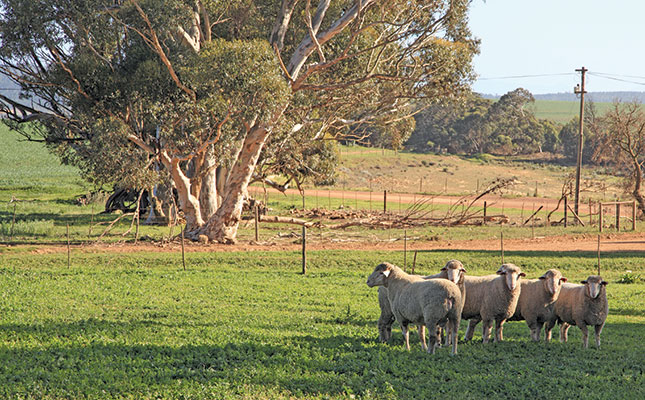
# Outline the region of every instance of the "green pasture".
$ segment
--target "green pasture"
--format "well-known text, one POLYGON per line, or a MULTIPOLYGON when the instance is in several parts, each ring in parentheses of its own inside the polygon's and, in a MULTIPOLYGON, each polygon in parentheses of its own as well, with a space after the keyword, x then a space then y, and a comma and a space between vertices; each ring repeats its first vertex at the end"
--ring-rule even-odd
MULTIPOLYGON (((632 275, 645 276, 643 253, 616 253, 603 255, 603 276, 608 280, 609 316, 602 337, 602 348, 582 349, 579 329, 572 327, 568 343, 531 343, 528 329, 522 321, 505 324, 505 342, 483 346, 479 330, 473 342, 460 345, 455 358, 443 347, 433 357, 421 351, 414 333, 412 351, 404 351, 400 329, 395 329, 391 345, 377 344, 376 321, 378 317, 377 292, 364 284, 374 265, 384 260, 402 264, 401 252, 324 251, 310 252, 308 275, 300 275, 300 258, 296 252, 200 252, 187 254, 187 271, 182 270, 179 253, 115 253, 89 250, 73 252, 70 269, 65 253, 38 254, 35 247, 4 248, 0 249, 0 399, 316 399, 491 398, 548 398, 639 399, 645 396, 643 337, 645 333, 645 282, 625 284, 615 283, 630 270, 632 275)), ((558 268, 572 281, 579 281, 595 271, 595 254, 546 252, 507 252, 506 259, 519 265, 533 279, 549 268, 558 268)), ((460 258, 471 274, 493 273, 499 263, 497 253, 474 251, 435 251, 419 253, 417 273, 434 273, 447 259, 460 258)))
MULTIPOLYGON (((575 117, 579 117, 580 107, 580 102, 545 100, 536 100, 530 107, 532 108, 537 118, 546 119, 553 121, 560 124, 565 124, 575 117)), ((595 102, 598 114, 601 115, 607 112, 612 106, 612 102, 595 102)))

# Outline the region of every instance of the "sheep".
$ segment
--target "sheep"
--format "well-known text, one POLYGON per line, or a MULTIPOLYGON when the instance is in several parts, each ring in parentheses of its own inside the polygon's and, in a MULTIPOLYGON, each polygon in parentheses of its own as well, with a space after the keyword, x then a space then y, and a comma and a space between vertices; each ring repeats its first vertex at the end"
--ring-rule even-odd
POLYGON ((480 276, 465 276, 465 289, 467 293, 462 313, 462 318, 470 320, 466 331, 465 340, 471 340, 476 326, 479 321, 483 320, 483 327, 482 334, 484 343, 488 343, 493 320, 495 321, 495 342, 503 341, 503 323, 514 314, 521 290, 519 279, 525 275, 515 264, 503 264, 494 275, 480 276))
MULTIPOLYGON (((381 312, 377 325, 379 332, 379 341, 383 343, 389 341, 391 334, 391 328, 395 319, 390 306, 386 287, 380 286, 378 290, 378 299, 381 312)), ((461 274, 462 276, 466 271, 459 260, 449 260, 438 274, 422 277, 424 279, 433 279, 438 278, 447 279, 458 285, 461 274)), ((419 328, 419 333, 421 341, 423 347, 425 347, 425 330, 422 324, 419 328)))
MULTIPOLYGON (((388 288, 388 297, 391 308, 397 321, 400 325, 404 336, 406 349, 410 350, 408 325, 411 323, 416 324, 424 324, 430 332, 436 332, 438 326, 447 324, 452 340, 452 355, 457 354, 457 334, 463 306, 462 293, 459 287, 453 282, 443 279, 436 279, 428 280, 407 274, 397 266, 387 263, 382 263, 377 266, 366 282, 369 287, 384 286, 388 288)), ((437 344, 437 335, 430 334, 430 344, 426 348, 428 352, 434 354, 437 344)))
POLYGON ((515 313, 509 320, 514 321, 525 320, 530 330, 531 337, 533 341, 540 341, 540 333, 543 325, 552 318, 553 312, 553 306, 559 295, 563 283, 568 280, 556 269, 550 269, 537 279, 527 280, 520 281, 521 290, 515 313))
POLYGON ((588 348, 588 332, 587 325, 592 325, 595 329, 595 338, 596 346, 600 348, 600 335, 604 326, 606 318, 608 314, 608 303, 606 295, 606 288, 607 282, 597 275, 592 275, 585 280, 581 281, 582 285, 567 283, 562 286, 560 294, 554 305, 554 314, 550 321, 548 321, 546 326, 547 336, 550 339, 552 329, 556 322, 560 322, 560 342, 567 342, 568 336, 568 330, 571 325, 576 325, 581 329, 582 333, 583 348, 588 348))

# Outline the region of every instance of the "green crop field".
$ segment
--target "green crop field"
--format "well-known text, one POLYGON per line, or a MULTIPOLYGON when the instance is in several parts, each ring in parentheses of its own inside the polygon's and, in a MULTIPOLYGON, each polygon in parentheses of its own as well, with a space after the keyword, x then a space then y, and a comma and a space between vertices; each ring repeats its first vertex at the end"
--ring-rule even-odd
MULTIPOLYGON (((530 106, 537 118, 548 119, 560 124, 564 124, 568 122, 573 118, 579 116, 580 106, 579 102, 545 100, 544 100, 536 100, 534 104, 530 106)), ((596 102, 595 105, 599 114, 601 115, 607 112, 613 104, 609 102, 596 102)))
MULTIPOLYGON (((91 250, 73 253, 71 269, 66 267, 66 253, 38 254, 30 248, 0 250, 0 399, 175 399, 412 398, 549 398, 640 399, 644 397, 645 283, 620 284, 615 282, 630 269, 633 276, 645 274, 642 253, 607 254, 603 263, 610 308, 600 348, 581 349, 581 334, 575 326, 570 330, 569 343, 532 343, 525 322, 506 323, 504 343, 482 345, 479 330, 473 342, 459 345, 459 354, 453 358, 444 347, 433 356, 422 352, 413 332, 411 352, 404 351, 400 330, 395 329, 391 345, 376 343, 377 292, 364 284, 374 265, 384 260, 401 263, 401 252, 325 251, 311 253, 308 275, 299 274, 299 254, 292 252, 189 253, 187 271, 183 271, 178 253, 114 253, 91 250)), ((572 282, 581 280, 595 271, 595 253, 511 252, 505 256, 534 278, 549 268, 559 268, 572 282)), ((489 252, 439 251, 420 253, 417 272, 432 273, 449 258, 460 258, 472 275, 494 271, 499 262, 497 255, 489 252)))

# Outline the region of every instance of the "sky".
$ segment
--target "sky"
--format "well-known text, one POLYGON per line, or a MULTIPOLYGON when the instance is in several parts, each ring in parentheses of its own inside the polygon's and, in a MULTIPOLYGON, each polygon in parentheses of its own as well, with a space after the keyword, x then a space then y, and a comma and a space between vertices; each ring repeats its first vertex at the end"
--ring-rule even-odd
POLYGON ((480 53, 473 61, 478 78, 473 87, 474 92, 500 95, 522 86, 534 94, 572 92, 575 85, 580 82, 580 73, 575 71, 583 66, 587 68, 586 91, 645 91, 645 0, 473 0, 470 12, 470 25, 473 35, 481 40, 480 53), (549 75, 545 76, 503 79, 496 79, 527 75, 549 75), (615 79, 631 81, 626 83, 615 79))

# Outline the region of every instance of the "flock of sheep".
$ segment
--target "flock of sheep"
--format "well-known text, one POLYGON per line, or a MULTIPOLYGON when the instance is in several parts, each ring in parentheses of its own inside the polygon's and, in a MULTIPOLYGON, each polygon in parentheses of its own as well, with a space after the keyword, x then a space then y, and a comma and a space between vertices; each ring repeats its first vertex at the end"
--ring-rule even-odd
POLYGON ((397 266, 386 262, 378 265, 366 281, 369 287, 380 286, 378 296, 381 313, 378 323, 379 339, 386 343, 391 335, 391 326, 395 320, 399 323, 405 340, 406 349, 410 350, 408 325, 412 324, 418 327, 422 348, 433 354, 441 341, 441 331, 446 330, 445 345, 452 345, 452 354, 457 354, 458 331, 461 318, 469 320, 465 336, 466 341, 472 339, 475 327, 481 320, 483 324, 482 338, 484 343, 488 343, 492 327, 495 321, 495 342, 503 340, 503 324, 508 320, 525 320, 531 332, 531 339, 539 342, 541 329, 545 325, 545 341, 551 340, 551 331, 557 321, 560 325, 560 340, 566 343, 569 326, 576 325, 581 329, 584 349, 588 347, 588 326, 594 326, 596 346, 600 346, 600 337, 608 312, 606 289, 607 282, 595 274, 578 284, 566 283, 567 279, 556 269, 550 269, 537 279, 520 279, 526 275, 515 264, 503 264, 494 275, 480 276, 468 276, 461 261, 451 259, 438 274, 428 276, 410 275, 397 266), (426 343, 425 327, 429 330, 429 347, 426 343))

